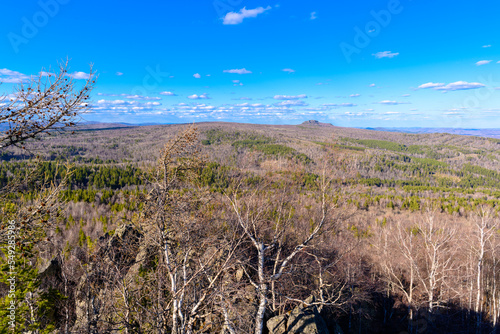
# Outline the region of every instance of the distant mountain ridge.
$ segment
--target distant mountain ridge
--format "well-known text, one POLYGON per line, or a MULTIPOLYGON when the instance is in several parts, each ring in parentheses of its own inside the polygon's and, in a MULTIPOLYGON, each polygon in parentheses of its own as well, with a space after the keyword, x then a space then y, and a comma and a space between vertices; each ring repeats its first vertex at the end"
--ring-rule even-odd
POLYGON ((388 128, 378 127, 376 128, 363 128, 365 129, 377 131, 398 132, 419 134, 436 133, 445 133, 450 134, 472 136, 476 136, 494 138, 500 139, 500 128, 494 129, 495 128, 479 129, 450 128, 422 128, 414 127, 388 128))
MULTIPOLYGON (((425 134, 444 133, 457 135, 476 136, 500 139, 500 128, 473 129, 457 128, 438 128, 416 127, 396 127, 392 128, 386 127, 360 127, 357 129, 363 129, 375 131, 392 132, 419 134, 425 134)), ((107 122, 87 121, 78 124, 75 130, 88 130, 92 129, 99 130, 117 129, 121 128, 145 126, 162 125, 167 125, 167 124, 151 122, 133 124, 135 123, 115 122, 107 122)), ((309 120, 298 125, 302 126, 335 127, 335 126, 330 123, 323 123, 316 120, 309 120)), ((8 124, 4 123, 0 125, 0 131, 4 131, 9 129, 8 124)))

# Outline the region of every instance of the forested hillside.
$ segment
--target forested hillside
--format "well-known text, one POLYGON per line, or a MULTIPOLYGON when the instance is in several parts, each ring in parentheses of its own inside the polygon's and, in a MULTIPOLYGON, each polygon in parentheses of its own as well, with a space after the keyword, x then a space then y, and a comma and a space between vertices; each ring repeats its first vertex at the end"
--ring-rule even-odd
MULTIPOLYGON (((46 333, 302 333, 309 323, 331 333, 489 333, 497 331, 500 309, 500 139, 440 134, 408 134, 355 129, 308 122, 297 126, 224 123, 127 127, 80 127, 27 143, 25 149, 13 147, 1 152, 0 187, 9 189, 3 211, 26 210, 26 216, 37 214, 47 223, 31 234, 29 217, 18 260, 23 264, 18 299, 24 301, 18 328, 46 333), (37 200, 43 192, 55 194, 50 203, 37 200)), ((5 275, 0 291, 4 304, 8 288, 5 275)))

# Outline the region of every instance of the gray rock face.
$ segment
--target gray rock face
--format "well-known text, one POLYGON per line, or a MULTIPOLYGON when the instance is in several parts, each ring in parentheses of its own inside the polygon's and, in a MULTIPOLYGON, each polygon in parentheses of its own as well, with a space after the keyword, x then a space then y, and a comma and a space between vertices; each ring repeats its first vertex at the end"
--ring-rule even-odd
MULTIPOLYGON (((307 304, 314 303, 314 297, 312 296, 305 300, 305 304, 298 305, 289 315, 282 315, 274 317, 268 320, 266 324, 270 334, 329 334, 327 326, 324 320, 319 313, 316 306, 307 306, 307 304)), ((338 333, 342 333, 341 329, 338 333)))
POLYGON ((287 333, 287 326, 286 328, 287 320, 287 316, 285 315, 281 315, 272 318, 267 321, 266 325, 269 331, 269 333, 276 334, 283 334, 287 333))

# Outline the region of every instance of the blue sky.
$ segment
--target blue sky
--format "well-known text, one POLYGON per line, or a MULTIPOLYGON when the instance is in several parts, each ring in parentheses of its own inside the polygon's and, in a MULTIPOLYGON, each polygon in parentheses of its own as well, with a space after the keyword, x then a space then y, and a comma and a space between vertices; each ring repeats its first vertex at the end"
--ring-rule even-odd
POLYGON ((328 1, 206 0, 119 2, 100 1, 50 0, 19 2, 8 0, 0 14, 0 90, 10 94, 14 85, 45 68, 57 66, 58 61, 70 58, 70 73, 77 79, 86 77, 91 62, 99 75, 93 94, 93 110, 84 116, 85 120, 136 123, 179 123, 205 121, 227 121, 278 124, 296 124, 311 118, 341 126, 362 127, 500 127, 500 3, 496 1, 435 1, 413 0, 328 1))

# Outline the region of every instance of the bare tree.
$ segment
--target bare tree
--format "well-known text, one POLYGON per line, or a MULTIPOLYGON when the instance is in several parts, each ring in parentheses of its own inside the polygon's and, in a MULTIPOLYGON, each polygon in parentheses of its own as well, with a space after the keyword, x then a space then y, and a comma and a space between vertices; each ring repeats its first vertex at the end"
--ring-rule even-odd
POLYGON ((0 98, 4 102, 0 109, 0 124, 7 124, 8 129, 0 132, 0 150, 10 146, 23 146, 26 140, 37 138, 44 133, 49 134, 54 131, 74 126, 83 112, 88 109, 89 94, 95 83, 95 76, 91 66, 89 77, 81 88, 77 88, 74 79, 68 75, 68 60, 65 64, 60 64, 58 73, 54 73, 43 71, 36 77, 32 77, 31 81, 26 84, 21 83, 11 95, 0 98))
MULTIPOLYGON (((270 301, 274 304, 277 292, 276 283, 285 275, 293 271, 293 263, 322 232, 331 225, 332 220, 328 213, 328 209, 332 206, 328 199, 328 193, 331 185, 323 173, 319 183, 320 194, 319 199, 319 213, 316 217, 312 217, 308 225, 309 231, 302 239, 294 238, 295 245, 289 240, 293 222, 293 207, 289 206, 290 198, 285 198, 285 194, 289 195, 286 190, 281 193, 266 192, 257 190, 244 191, 236 191, 226 196, 235 214, 235 219, 243 234, 251 244, 255 257, 242 266, 246 273, 247 278, 254 287, 257 293, 258 305, 255 316, 253 333, 259 334, 264 332, 264 315, 270 301), (250 273, 247 267, 255 271, 255 276, 250 273)), ((276 310, 276 305, 272 306, 276 310)))
POLYGON ((211 194, 196 185, 199 175, 205 164, 205 159, 200 155, 197 130, 193 125, 179 134, 165 145, 162 151, 156 168, 151 175, 153 182, 153 188, 146 199, 145 218, 143 225, 145 232, 156 244, 160 257, 158 272, 164 272, 167 278, 165 282, 158 280, 157 297, 158 312, 163 324, 159 324, 157 330, 161 333, 167 332, 167 321, 172 333, 177 334, 192 333, 197 322, 217 298, 217 289, 237 247, 238 240, 233 238, 230 230, 224 231, 223 227, 218 225, 217 221, 204 215, 205 205, 212 199, 211 194), (168 297, 163 295, 168 291, 168 297))
POLYGON ((474 234, 476 241, 472 246, 472 251, 476 259, 476 300, 474 310, 476 312, 478 329, 481 325, 482 319, 482 304, 483 286, 482 286, 484 262, 490 240, 496 232, 497 228, 493 222, 494 222, 490 212, 484 208, 479 208, 476 217, 474 218, 475 232, 474 234))
POLYGON ((428 213, 421 222, 417 225, 420 242, 422 259, 416 267, 416 274, 427 296, 427 306, 429 313, 433 312, 435 307, 441 306, 445 297, 443 292, 453 271, 455 270, 454 255, 457 250, 456 246, 451 243, 457 231, 452 227, 450 227, 442 221, 438 222, 432 213, 428 213))
POLYGON ((416 284, 416 270, 418 256, 417 247, 417 237, 418 229, 411 225, 398 221, 395 226, 382 226, 380 229, 380 238, 375 246, 380 253, 382 270, 387 281, 391 287, 397 289, 405 298, 408 310, 409 325, 409 331, 412 332, 412 328, 414 304, 416 284))

